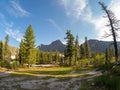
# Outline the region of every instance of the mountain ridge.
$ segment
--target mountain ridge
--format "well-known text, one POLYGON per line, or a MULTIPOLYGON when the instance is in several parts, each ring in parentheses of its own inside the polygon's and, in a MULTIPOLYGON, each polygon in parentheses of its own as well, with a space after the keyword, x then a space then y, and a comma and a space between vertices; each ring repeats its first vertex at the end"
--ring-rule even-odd
MULTIPOLYGON (((112 45, 113 41, 103 41, 95 39, 90 39, 89 41, 88 39, 89 46, 90 44, 91 52, 100 52, 104 53, 107 47, 113 47, 113 43, 112 45)), ((59 40, 56 40, 47 45, 42 44, 37 47, 38 48, 42 51, 49 52, 56 52, 57 51, 63 53, 66 48, 66 45, 64 44, 59 40)), ((118 42, 118 49, 120 46, 120 42, 118 42)), ((84 44, 83 42, 82 44, 84 44)))
MULTIPOLYGON (((88 40, 92 53, 93 52, 100 52, 104 53, 106 50, 106 48, 110 47, 114 47, 113 42, 114 41, 104 41, 93 39, 92 39, 88 40)), ((118 48, 120 48, 120 41, 117 42, 118 48)))

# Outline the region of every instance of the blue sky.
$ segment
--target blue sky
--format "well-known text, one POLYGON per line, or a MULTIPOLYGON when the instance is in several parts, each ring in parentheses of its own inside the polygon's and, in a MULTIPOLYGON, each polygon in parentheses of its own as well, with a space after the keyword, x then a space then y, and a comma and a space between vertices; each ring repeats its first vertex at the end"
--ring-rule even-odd
MULTIPOLYGON (((0 40, 4 40, 4 39, 7 34, 11 37, 9 43, 10 45, 19 47, 20 40, 23 38, 25 31, 30 24, 32 25, 35 33, 36 39, 36 46, 42 44, 48 44, 55 40, 59 39, 63 42, 65 42, 64 38, 66 37, 66 33, 65 35, 67 29, 70 29, 72 33, 73 33, 75 37, 78 33, 79 39, 80 44, 84 41, 84 37, 87 36, 89 40, 90 39, 96 39, 103 40, 102 35, 106 32, 104 31, 109 32, 107 27, 106 29, 105 24, 106 26, 105 20, 102 16, 104 15, 99 4, 98 5, 98 0, 4 0, 0 0, 0 40)), ((104 1, 107 6, 114 12, 118 20, 119 18, 120 20, 120 1, 118 0, 99 0, 100 1, 104 1), (118 10, 115 9, 117 8, 118 10)), ((111 36, 110 38, 105 38, 104 40, 112 40, 111 36)))

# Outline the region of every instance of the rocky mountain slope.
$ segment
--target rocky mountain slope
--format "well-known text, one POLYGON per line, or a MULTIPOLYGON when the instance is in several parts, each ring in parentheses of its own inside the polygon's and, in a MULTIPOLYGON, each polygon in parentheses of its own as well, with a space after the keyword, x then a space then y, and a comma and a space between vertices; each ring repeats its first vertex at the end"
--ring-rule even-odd
MULTIPOLYGON (((111 41, 101 41, 93 39, 92 39, 88 40, 92 53, 93 52, 105 52, 106 48, 109 47, 113 47, 113 42, 111 41)), ((61 40, 55 40, 57 41, 53 41, 51 44, 47 45, 42 44, 37 47, 42 51, 46 51, 50 52, 51 51, 56 52, 54 51, 64 52, 64 51, 66 47, 67 46, 60 41, 61 40)), ((118 47, 120 47, 120 42, 118 42, 118 47)))

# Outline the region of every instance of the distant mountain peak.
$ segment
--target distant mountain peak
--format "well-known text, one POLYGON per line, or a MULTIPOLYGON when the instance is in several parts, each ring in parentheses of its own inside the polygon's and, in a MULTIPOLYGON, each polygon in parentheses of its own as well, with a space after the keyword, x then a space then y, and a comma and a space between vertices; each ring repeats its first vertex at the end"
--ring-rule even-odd
POLYGON ((66 45, 64 45, 60 40, 56 40, 54 41, 48 45, 41 44, 41 45, 37 47, 42 51, 46 51, 50 52, 50 51, 54 52, 58 51, 59 52, 64 52, 64 51, 66 47, 66 45))
POLYGON ((64 45, 60 40, 56 40, 54 41, 49 45, 64 45))

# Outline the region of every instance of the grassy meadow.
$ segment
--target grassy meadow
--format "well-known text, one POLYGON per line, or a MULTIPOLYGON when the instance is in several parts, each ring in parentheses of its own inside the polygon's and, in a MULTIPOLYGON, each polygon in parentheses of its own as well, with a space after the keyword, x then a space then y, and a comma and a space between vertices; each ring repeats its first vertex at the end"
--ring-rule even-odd
POLYGON ((85 78, 86 81, 88 76, 89 78, 95 74, 91 74, 88 72, 94 72, 94 70, 90 67, 83 68, 73 67, 40 67, 38 68, 29 68, 31 69, 25 68, 21 68, 15 71, 9 72, 10 71, 5 71, 1 74, 0 81, 0 88, 3 90, 3 89, 8 90, 39 90, 56 90, 56 89, 60 90, 61 87, 62 89, 63 90, 75 90, 73 89, 82 90, 80 89, 81 85, 81 82, 83 82, 85 78), (30 84, 32 83, 33 85, 30 84))

